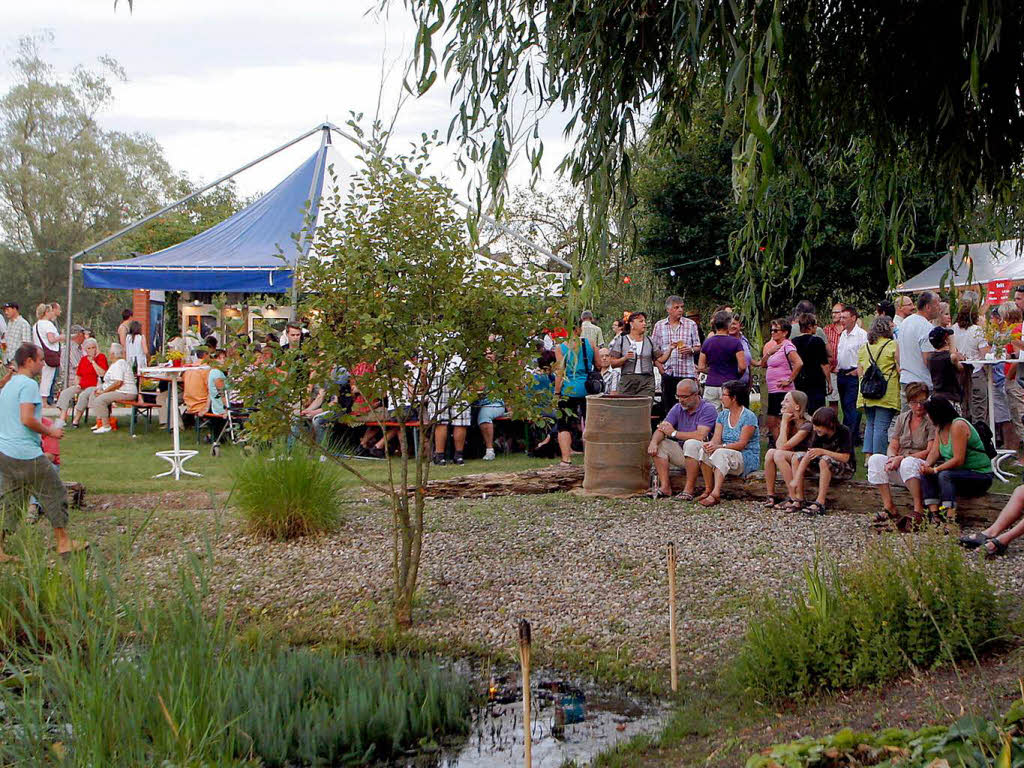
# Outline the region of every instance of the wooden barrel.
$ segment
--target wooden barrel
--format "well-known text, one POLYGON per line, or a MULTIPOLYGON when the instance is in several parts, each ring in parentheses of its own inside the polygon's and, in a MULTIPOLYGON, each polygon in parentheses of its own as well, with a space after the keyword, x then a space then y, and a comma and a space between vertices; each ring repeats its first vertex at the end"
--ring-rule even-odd
POLYGON ((649 475, 650 459, 647 450, 652 435, 651 418, 651 398, 647 397, 588 395, 584 436, 585 454, 583 491, 588 495, 623 497, 647 491, 650 485, 649 475))

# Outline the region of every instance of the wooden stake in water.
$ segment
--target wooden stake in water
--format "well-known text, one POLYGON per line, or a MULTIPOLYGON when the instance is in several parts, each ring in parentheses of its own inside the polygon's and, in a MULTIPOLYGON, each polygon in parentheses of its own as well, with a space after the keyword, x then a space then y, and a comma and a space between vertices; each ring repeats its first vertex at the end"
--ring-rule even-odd
POLYGON ((667 558, 669 593, 669 621, 670 643, 670 656, 671 690, 676 693, 678 686, 678 671, 676 636, 676 617, 675 613, 676 603, 676 559, 674 545, 670 542, 667 546, 667 558))
POLYGON ((530 657, 531 647, 531 628, 528 620, 522 619, 519 623, 518 628, 522 681, 523 705, 524 755, 524 763, 527 768, 531 768, 532 764, 531 750, 532 746, 531 721, 530 657))

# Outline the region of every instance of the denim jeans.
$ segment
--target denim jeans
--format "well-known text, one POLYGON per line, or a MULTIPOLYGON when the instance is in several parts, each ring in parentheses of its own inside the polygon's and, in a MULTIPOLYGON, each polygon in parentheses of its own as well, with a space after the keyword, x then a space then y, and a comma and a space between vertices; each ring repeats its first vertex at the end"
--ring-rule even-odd
POLYGON ((855 375, 841 375, 837 376, 839 394, 842 410, 842 423, 849 428, 855 445, 859 444, 859 429, 861 415, 857 408, 857 401, 859 386, 859 377, 855 375))
POLYGON ((921 478, 923 501, 927 505, 940 503, 948 507, 955 508, 957 495, 968 497, 983 495, 989 488, 993 481, 993 474, 958 468, 940 471, 936 474, 924 474, 921 478))
POLYGON ((864 453, 883 454, 887 453, 889 427, 898 412, 890 408, 878 406, 865 406, 865 416, 864 453))

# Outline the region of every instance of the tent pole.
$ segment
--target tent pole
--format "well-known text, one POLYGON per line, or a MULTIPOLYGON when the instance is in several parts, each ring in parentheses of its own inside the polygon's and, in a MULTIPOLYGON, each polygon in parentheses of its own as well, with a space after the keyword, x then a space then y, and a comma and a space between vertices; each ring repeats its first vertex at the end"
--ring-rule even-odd
MULTIPOLYGON (((470 204, 463 201, 453 192, 451 196, 455 203, 470 213, 477 213, 481 219, 521 244, 551 259, 571 272, 572 268, 571 264, 556 255, 549 250, 535 243, 492 218, 481 212, 477 212, 470 204)), ((378 154, 373 149, 358 138, 344 131, 335 125, 328 123, 330 129, 357 145, 363 150, 372 154, 378 154)), ((423 179, 411 171, 405 170, 406 175, 423 183, 423 179)))
MULTIPOLYGON (((74 264, 78 258, 132 231, 183 204, 244 171, 320 131, 327 130, 326 124, 321 124, 223 176, 195 191, 156 211, 141 218, 73 255, 69 258, 69 271, 66 316, 65 323, 69 329, 72 321, 72 299, 74 264)), ((68 386, 70 371, 64 371, 64 387, 68 386)))
POLYGON ((69 387, 70 377, 70 360, 71 356, 70 351, 70 346, 71 336, 70 331, 72 319, 73 305, 73 285, 74 267, 75 259, 85 252, 81 251, 69 257, 68 272, 68 284, 65 310, 66 310, 65 326, 66 340, 63 346, 61 361, 63 368, 63 380, 62 385, 65 389, 69 387))
MULTIPOLYGON (((292 320, 296 320, 297 302, 297 276, 300 259, 305 258, 311 245, 312 236, 308 227, 303 234, 304 243, 300 253, 297 257, 295 267, 292 271, 291 302, 291 308, 292 320)), ((307 198, 312 206, 313 195, 316 188, 317 181, 325 159, 325 149, 330 142, 330 127, 325 123, 321 128, 323 132, 321 138, 321 144, 311 181, 309 192, 307 198)), ((317 217, 319 214, 319 200, 317 206, 317 217)), ((311 223, 315 229, 316 220, 311 223)), ((321 184, 321 197, 322 195, 322 182, 321 184)))

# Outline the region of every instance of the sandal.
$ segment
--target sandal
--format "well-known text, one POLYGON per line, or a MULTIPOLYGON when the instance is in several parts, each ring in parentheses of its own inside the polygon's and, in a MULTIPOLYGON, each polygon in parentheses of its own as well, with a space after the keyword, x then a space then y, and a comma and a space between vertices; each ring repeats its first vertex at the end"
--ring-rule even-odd
POLYGON ((788 498, 778 504, 774 509, 786 513, 793 513, 801 511, 804 506, 804 502, 802 499, 788 498))
POLYGON ((971 550, 984 546, 988 541, 996 539, 981 532, 976 532, 971 534, 959 537, 958 543, 965 548, 971 550))
POLYGON ((924 515, 916 512, 915 514, 902 516, 897 520, 896 525, 897 530, 902 533, 908 533, 917 532, 925 528, 926 522, 924 515))
POLYGON ((693 493, 685 491, 683 491, 675 496, 676 499, 687 502, 690 502, 694 501, 695 497, 693 493))
POLYGON ((711 507, 717 505, 720 501, 720 497, 716 496, 712 493, 701 498, 698 503, 705 507, 711 507))
POLYGON ((773 510, 779 505, 780 501, 779 497, 772 495, 766 495, 762 504, 766 510, 773 510))
POLYGON ((991 560, 1006 555, 1009 546, 995 537, 991 537, 985 545, 986 553, 985 555, 986 559, 991 560), (988 543, 992 544, 994 548, 989 550, 988 543))
POLYGON ((882 510, 878 511, 870 521, 870 525, 877 527, 882 527, 887 526, 898 520, 900 516, 898 513, 891 512, 890 510, 883 508, 882 510))
POLYGON ((802 507, 802 512, 809 516, 821 516, 827 514, 827 505, 814 501, 802 507))

